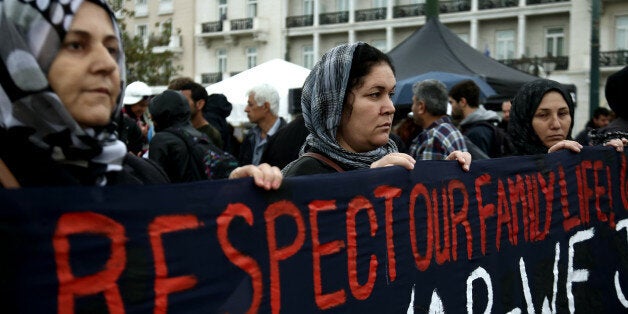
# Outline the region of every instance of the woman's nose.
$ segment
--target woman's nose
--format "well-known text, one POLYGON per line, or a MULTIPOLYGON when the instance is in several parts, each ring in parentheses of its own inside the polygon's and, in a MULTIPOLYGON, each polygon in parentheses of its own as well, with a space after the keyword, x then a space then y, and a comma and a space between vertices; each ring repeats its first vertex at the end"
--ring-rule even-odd
POLYGON ((107 47, 103 46, 97 46, 92 54, 94 59, 93 64, 93 68, 95 72, 102 72, 106 74, 110 73, 116 70, 118 66, 117 61, 112 55, 107 47))
POLYGON ((395 110, 396 110, 393 103, 391 98, 389 97, 384 100, 384 104, 381 111, 383 115, 384 114, 390 115, 394 114, 395 110))

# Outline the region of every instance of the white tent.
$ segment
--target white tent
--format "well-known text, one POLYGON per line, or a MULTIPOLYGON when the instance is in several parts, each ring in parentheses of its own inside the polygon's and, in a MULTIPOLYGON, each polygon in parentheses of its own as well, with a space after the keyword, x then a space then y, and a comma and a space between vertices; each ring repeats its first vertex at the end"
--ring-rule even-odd
POLYGON ((310 70, 295 64, 279 59, 273 59, 250 69, 211 85, 206 88, 209 94, 220 93, 224 94, 233 106, 233 110, 227 120, 235 126, 249 121, 244 110, 246 106, 248 97, 246 93, 249 89, 259 84, 266 83, 276 88, 280 97, 279 112, 279 116, 283 117, 290 121, 290 115, 288 111, 288 93, 290 88, 301 88, 306 78, 309 74, 310 70))

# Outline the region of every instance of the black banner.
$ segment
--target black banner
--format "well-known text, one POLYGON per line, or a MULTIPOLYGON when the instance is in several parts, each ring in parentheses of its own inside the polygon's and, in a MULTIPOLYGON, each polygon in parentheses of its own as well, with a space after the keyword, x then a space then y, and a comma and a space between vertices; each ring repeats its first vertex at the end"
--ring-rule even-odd
POLYGON ((492 313, 616 313, 628 310, 628 192, 626 155, 605 147, 587 148, 580 153, 561 152, 542 156, 517 157, 475 161, 467 174, 454 161, 419 161, 413 172, 397 167, 285 179, 280 190, 267 192, 254 187, 251 179, 210 181, 200 183, 153 186, 0 189, 0 296, 4 313, 383 313, 492 313))

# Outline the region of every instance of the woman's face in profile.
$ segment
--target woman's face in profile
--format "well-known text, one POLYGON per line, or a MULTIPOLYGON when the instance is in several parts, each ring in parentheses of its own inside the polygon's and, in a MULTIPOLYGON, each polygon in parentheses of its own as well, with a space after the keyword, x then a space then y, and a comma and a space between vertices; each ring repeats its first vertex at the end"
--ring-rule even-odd
POLYGON ((369 74, 364 79, 364 84, 353 89, 347 100, 352 106, 344 106, 340 126, 337 133, 337 139, 339 144, 348 151, 357 152, 365 152, 370 151, 385 145, 388 141, 392 123, 393 115, 395 111, 391 98, 395 87, 396 82, 394 74, 391 68, 385 63, 381 63, 373 66, 369 74), (345 109, 352 107, 351 111, 345 109))
POLYGON ((544 145, 548 148, 561 141, 566 139, 571 125, 572 120, 567 103, 561 94, 555 91, 550 91, 544 95, 539 106, 535 112, 532 122, 533 129, 544 145))
POLYGON ((118 41, 110 18, 104 9, 95 4, 86 1, 82 4, 77 12, 69 30, 65 37, 48 73, 48 80, 54 92, 59 96, 61 101, 75 120, 83 127, 103 126, 108 124, 120 93, 120 77, 117 62, 119 53, 118 48, 118 41))

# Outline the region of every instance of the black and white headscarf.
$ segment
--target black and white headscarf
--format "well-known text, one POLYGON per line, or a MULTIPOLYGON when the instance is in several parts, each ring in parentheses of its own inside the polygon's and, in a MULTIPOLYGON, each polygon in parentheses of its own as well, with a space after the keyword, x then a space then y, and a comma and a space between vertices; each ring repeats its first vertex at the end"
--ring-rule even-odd
MULTIPOLYGON (((122 92, 109 125, 102 128, 83 128, 73 119, 58 96, 53 92, 47 79, 47 74, 78 9, 84 1, 89 1, 98 5, 105 9, 111 17, 120 45, 120 55, 117 61, 120 73, 121 91, 123 91, 125 76, 124 57, 120 32, 113 13, 104 0, 4 0, 0 0, 0 33, 2 37, 0 48, 0 128, 8 129, 19 126, 32 128, 35 133, 29 138, 34 144, 50 150, 52 157, 59 162, 73 164, 87 167, 104 176, 105 172, 122 170, 122 161, 126 151, 125 144, 116 139, 114 122, 118 116, 122 107, 122 92)), ((106 180, 100 180, 98 184, 105 184, 106 180)))
MULTIPOLYGON (((344 97, 347 91, 347 86, 354 53, 357 47, 365 43, 358 42, 353 44, 346 44, 335 47, 324 54, 311 71, 304 83, 301 103, 305 124, 310 133, 302 150, 314 149, 323 153, 335 161, 353 169, 369 168, 372 163, 393 152, 397 152, 397 147, 390 138, 387 144, 374 150, 360 153, 349 152, 340 146, 336 140, 337 130, 341 121, 344 97)), ((282 171, 286 171, 292 165, 288 164, 282 171)))

